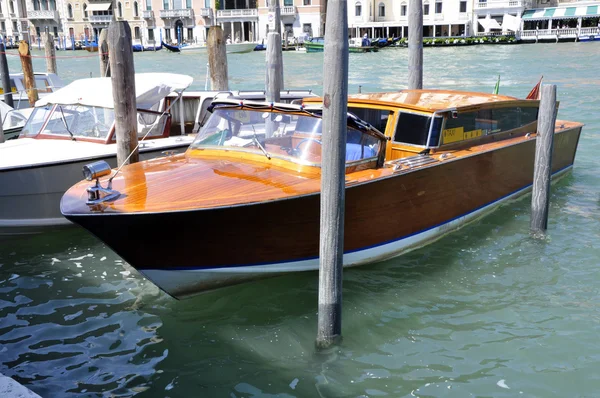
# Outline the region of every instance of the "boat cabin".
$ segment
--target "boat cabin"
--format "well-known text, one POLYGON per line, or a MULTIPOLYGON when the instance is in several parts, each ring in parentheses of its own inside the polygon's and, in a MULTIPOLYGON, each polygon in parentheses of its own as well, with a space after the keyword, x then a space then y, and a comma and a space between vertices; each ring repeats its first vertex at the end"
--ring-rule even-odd
MULTIPOLYGON (((348 105, 348 111, 385 134, 390 141, 385 158, 389 161, 421 154, 431 154, 443 151, 451 151, 506 138, 536 132, 539 100, 522 100, 507 96, 446 90, 406 90, 399 92, 350 95, 348 105)), ((305 103, 310 104, 319 100, 307 99, 305 103)))
MULTIPOLYGON (((397 166, 399 161, 405 159, 413 160, 422 159, 425 154, 445 153, 448 157, 453 152, 473 146, 536 132, 539 100, 522 100, 505 96, 437 90, 408 90, 403 92, 353 95, 349 97, 346 157, 347 172, 384 166, 397 166)), ((216 156, 233 156, 233 152, 244 153, 279 159, 298 165, 321 167, 321 107, 319 98, 306 98, 305 106, 289 105, 273 105, 246 101, 217 100, 211 105, 213 114, 201 130, 192 145, 191 149, 208 150, 225 150, 230 153, 216 156)))
MULTIPOLYGON (((291 104, 279 104, 274 107, 270 104, 249 101, 215 100, 211 106, 212 115, 203 127, 190 147, 191 151, 202 150, 202 156, 210 156, 211 151, 217 151, 214 156, 239 156, 247 158, 258 157, 257 160, 272 159, 280 160, 279 165, 287 168, 299 166, 320 167, 322 152, 322 123, 320 106, 307 107, 291 104)), ((353 170, 375 167, 382 164, 387 138, 372 126, 349 114, 347 132, 346 165, 353 170)))
MULTIPOLYGON (((113 101, 111 78, 89 78, 75 81, 62 89, 39 100, 20 134, 20 138, 77 140, 108 144, 116 143, 115 130, 114 99, 113 101)), ((138 111, 137 118, 137 132, 140 140, 162 138, 172 135, 182 134, 183 130, 171 131, 171 113, 165 97, 174 92, 178 97, 192 82, 192 78, 185 75, 158 73, 135 74, 136 98, 138 111)))
MULTIPOLYGON (((11 90, 13 94, 13 104, 15 109, 30 108, 27 92, 25 85, 23 73, 10 73, 10 78, 11 90)), ((57 75, 53 73, 34 73, 34 77, 39 97, 42 98, 48 94, 58 90, 64 86, 62 79, 57 75)), ((3 87, 0 87, 0 94, 4 93, 3 87)), ((2 101, 4 100, 2 96, 2 101)))

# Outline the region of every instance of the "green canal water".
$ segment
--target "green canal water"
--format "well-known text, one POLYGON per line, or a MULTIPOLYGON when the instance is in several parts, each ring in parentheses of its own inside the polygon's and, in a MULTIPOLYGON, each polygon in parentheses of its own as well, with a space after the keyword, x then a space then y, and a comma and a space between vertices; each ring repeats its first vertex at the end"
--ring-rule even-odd
MULTIPOLYGON (((425 87, 473 90, 491 92, 500 73, 500 93, 524 97, 543 74, 546 82, 558 85, 559 117, 585 123, 573 172, 552 187, 549 232, 545 241, 529 238, 529 197, 506 205, 490 215, 426 247, 385 262, 344 271, 343 344, 328 352, 316 353, 317 272, 290 275, 229 288, 182 301, 169 298, 88 233, 79 229, 0 242, 0 372, 16 379, 44 397, 138 396, 143 397, 518 397, 588 397, 600 395, 600 243, 600 188, 599 43, 563 43, 551 44, 424 49, 425 87)), ((350 91, 398 90, 406 87, 407 50, 392 49, 373 54, 352 54, 350 58, 350 91)), ((196 78, 195 88, 204 88, 206 58, 200 55, 161 52, 135 54, 136 70, 188 73, 196 78)), ((284 54, 286 87, 311 88, 320 94, 323 54, 284 54)), ((237 89, 260 89, 264 81, 264 53, 233 54, 229 58, 231 87, 237 89)), ((67 81, 98 74, 98 62, 95 58, 58 59, 59 74, 67 81)), ((148 246, 163 234, 178 231, 148 231, 148 246)), ((10 56, 10 67, 17 71, 18 59, 10 56)), ((34 59, 36 69, 43 69, 43 60, 34 59)), ((205 233, 216 234, 198 227, 198 240, 205 233)), ((82 51, 58 55, 87 56, 82 51)))

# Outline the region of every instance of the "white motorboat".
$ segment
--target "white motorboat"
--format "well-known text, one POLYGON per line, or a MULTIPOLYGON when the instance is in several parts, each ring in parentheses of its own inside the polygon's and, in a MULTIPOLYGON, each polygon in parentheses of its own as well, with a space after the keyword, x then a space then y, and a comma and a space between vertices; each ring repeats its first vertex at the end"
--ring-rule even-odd
MULTIPOLYGON (((40 99, 51 93, 56 91, 64 86, 62 79, 57 75, 53 73, 39 72, 41 73, 35 72, 34 77, 37 91, 40 99)), ((11 89, 13 98, 13 105, 15 109, 20 109, 29 108, 30 106, 25 85, 23 73, 11 73, 10 76, 11 89)), ((0 100, 4 101, 4 95, 0 96, 0 100)), ((3 89, 0 87, 0 94, 4 93, 3 89)))
POLYGON ((2 122, 4 139, 6 140, 18 137, 20 132, 24 126, 33 108, 27 108, 19 110, 14 109, 0 100, 0 119, 2 122))
MULTIPOLYGON (((81 167, 91 161, 104 160, 116 168, 116 148, 111 78, 90 78, 76 81, 38 101, 18 139, 0 143, 0 236, 41 232, 45 230, 71 224, 60 214, 59 202, 62 195, 72 184, 81 179, 81 167)), ((146 159, 186 150, 193 138, 182 133, 184 126, 179 131, 170 129, 171 115, 168 109, 192 82, 192 78, 185 75, 161 73, 136 74, 135 81, 138 116, 138 134, 140 138, 140 159, 146 159), (166 97, 173 92, 179 96, 166 102, 166 97)))
MULTIPOLYGON (((226 43, 226 53, 245 53, 253 51, 257 44, 252 42, 243 42, 239 43, 226 43)), ((191 51, 206 52, 207 47, 205 43, 203 44, 197 44, 183 45, 179 47, 180 51, 185 52, 191 51)))

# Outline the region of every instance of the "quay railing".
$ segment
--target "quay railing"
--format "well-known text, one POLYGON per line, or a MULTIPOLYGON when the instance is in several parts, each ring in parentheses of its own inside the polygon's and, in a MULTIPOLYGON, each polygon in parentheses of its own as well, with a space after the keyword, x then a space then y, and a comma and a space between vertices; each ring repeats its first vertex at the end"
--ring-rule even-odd
POLYGON ((600 28, 594 27, 588 27, 586 28, 581 28, 580 31, 580 35, 600 35, 600 28))
POLYGON ((510 37, 511 36, 515 36, 515 33, 513 32, 486 32, 488 33, 482 32, 478 32, 477 31, 476 36, 483 37, 493 37, 506 36, 510 37))

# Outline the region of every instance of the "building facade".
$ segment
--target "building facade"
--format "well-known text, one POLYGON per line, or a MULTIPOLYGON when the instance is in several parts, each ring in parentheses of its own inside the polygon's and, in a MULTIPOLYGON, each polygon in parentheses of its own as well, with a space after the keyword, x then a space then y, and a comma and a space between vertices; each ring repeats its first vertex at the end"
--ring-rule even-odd
POLYGON ((15 43, 22 39, 29 40, 28 30, 27 11, 28 9, 25 0, 0 0, 0 32, 5 39, 10 43, 15 43))
MULTIPOLYGON (((350 34, 354 37, 359 37, 366 34, 370 37, 406 37, 408 32, 408 6, 409 0, 355 0, 348 8, 348 15, 350 34)), ((473 22, 473 0, 423 0, 423 35, 427 37, 470 36, 473 32, 472 26, 473 22)))
MULTIPOLYGON (((222 27, 227 38, 232 41, 248 41, 259 42, 265 39, 268 32, 274 30, 271 0, 112 0, 0 0, 0 32, 9 42, 27 38, 35 44, 46 29, 56 37, 71 38, 78 40, 95 40, 102 29, 107 27, 112 18, 129 21, 134 41, 146 44, 157 44, 162 40, 172 43, 196 42, 206 42, 208 28, 212 25, 218 25, 222 27)), ((600 3, 547 0, 423 0, 424 37, 451 37, 496 34, 504 34, 532 28, 534 17, 528 10, 556 7, 567 15, 578 6, 594 7, 600 3)), ((366 34, 370 37, 406 37, 408 32, 408 0, 351 0, 348 4, 349 36, 358 37, 366 34)), ((280 0, 281 30, 289 37, 323 36, 326 16, 326 0, 280 0)), ((583 20, 577 26, 586 27, 596 23, 595 14, 578 15, 578 11, 574 15, 583 20)), ((542 18, 535 25, 543 24, 544 29, 551 25, 542 18)))

